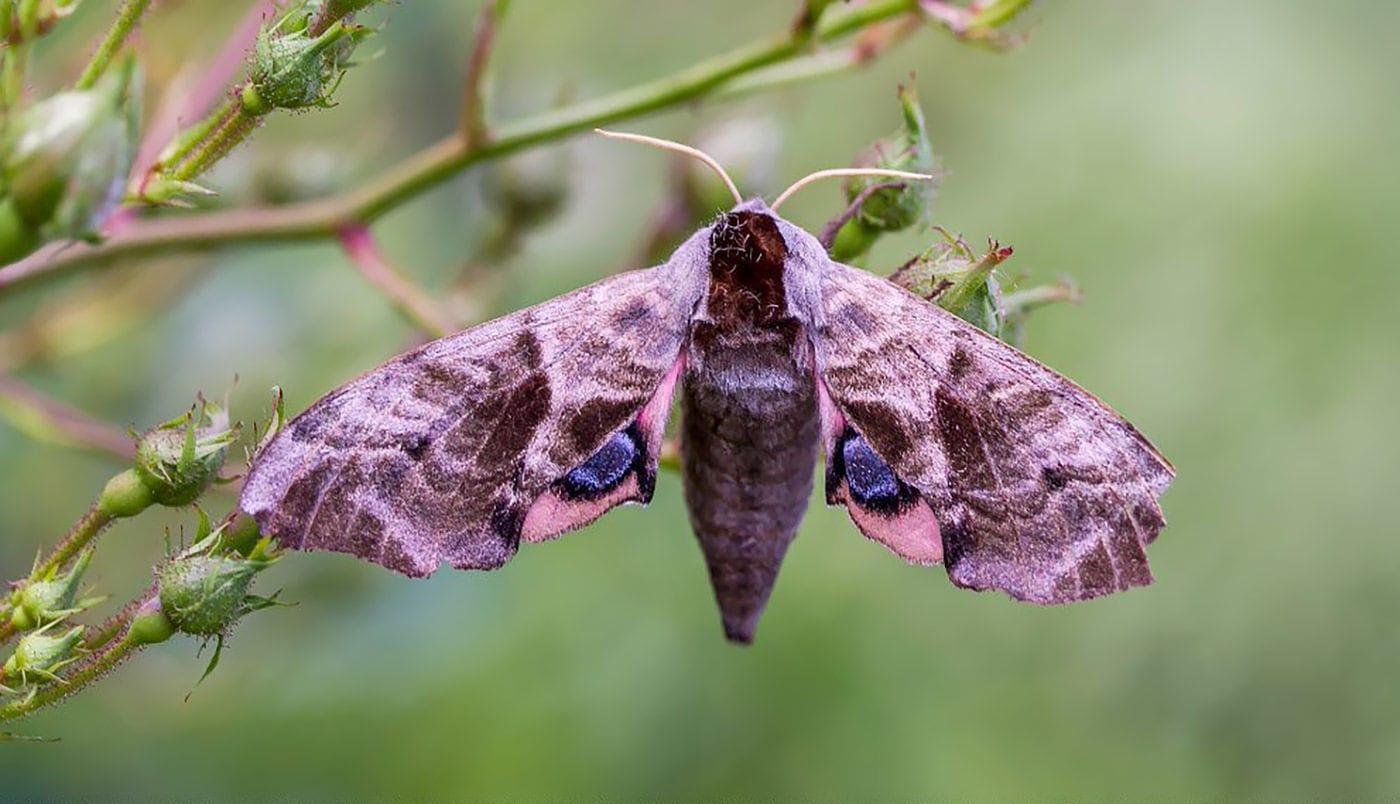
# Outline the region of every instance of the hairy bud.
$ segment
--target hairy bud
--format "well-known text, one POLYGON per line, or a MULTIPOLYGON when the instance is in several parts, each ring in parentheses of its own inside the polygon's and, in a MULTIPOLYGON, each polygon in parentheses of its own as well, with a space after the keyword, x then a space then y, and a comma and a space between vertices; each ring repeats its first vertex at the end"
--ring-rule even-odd
POLYGON ((89 565, 93 552, 91 548, 81 553, 68 572, 59 575, 56 570, 43 578, 25 581, 11 594, 11 623, 18 630, 27 630, 53 623, 94 604, 96 600, 78 600, 79 585, 89 565))
POLYGON ((179 632, 201 636, 223 635, 241 616, 261 606, 262 599, 248 595, 255 575, 270 565, 272 560, 249 559, 234 555, 201 553, 176 558, 159 568, 157 576, 161 610, 179 632))
POLYGON ((227 412, 222 406, 201 399, 190 411, 145 433, 138 442, 135 469, 137 475, 154 502, 167 506, 187 505, 199 497, 215 479, 225 459, 228 445, 237 439, 239 430, 236 425, 230 426, 227 412))
POLYGON ((54 623, 27 635, 19 640, 13 653, 0 668, 0 684, 17 681, 22 685, 36 685, 57 679, 57 672, 76 659, 84 630, 82 625, 74 626, 65 632, 56 635, 47 633, 54 623))
MULTIPOLYGON (((340 14, 322 30, 316 30, 322 9, 319 4, 305 4, 291 10, 274 25, 261 31, 255 43, 250 83, 243 90, 241 101, 248 115, 260 116, 276 109, 298 109, 327 105, 340 77, 349 65, 349 58, 357 43, 372 33, 367 29, 341 20, 348 12, 343 8, 334 10, 340 14)), ((362 7, 369 3, 342 3, 329 4, 340 7, 362 7)))
POLYGON ((891 280, 914 293, 930 300, 994 336, 1001 337, 1005 313, 1001 304, 1000 284, 995 273, 996 266, 1011 256, 1013 250, 990 240, 987 252, 979 257, 964 240, 941 231, 944 239, 891 274, 891 280))
MULTIPOLYGON (((882 168, 938 175, 939 166, 928 137, 923 114, 914 89, 909 86, 900 86, 899 98, 903 115, 903 126, 897 131, 872 143, 853 163, 853 167, 882 168)), ((938 181, 901 182, 900 186, 876 190, 861 207, 856 219, 866 226, 884 232, 901 230, 927 219, 937 191, 938 181)), ((889 183, 888 179, 876 176, 858 176, 849 180, 845 187, 848 201, 853 202, 871 186, 889 183)))

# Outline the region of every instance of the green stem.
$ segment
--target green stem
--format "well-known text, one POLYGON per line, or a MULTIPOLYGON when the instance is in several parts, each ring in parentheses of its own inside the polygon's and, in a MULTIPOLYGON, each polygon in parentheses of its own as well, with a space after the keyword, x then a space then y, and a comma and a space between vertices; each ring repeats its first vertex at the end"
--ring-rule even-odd
POLYGON ((74 525, 45 560, 31 574, 30 578, 42 578, 51 572, 60 569, 64 566, 114 521, 112 516, 102 511, 96 503, 74 525))
POLYGON ((127 604, 101 624, 92 628, 91 632, 86 635, 83 646, 90 651, 100 651, 115 639, 125 633, 141 606, 158 594, 158 586, 152 582, 145 591, 127 604))
POLYGON ((0 67, 0 107, 9 110, 19 107, 23 99, 24 83, 30 57, 31 43, 37 33, 39 5, 38 0, 20 0, 15 10, 18 38, 16 42, 8 46, 3 55, 3 63, 0 67))
MULTIPOLYGON (((476 147, 468 148, 457 133, 414 154, 369 185, 346 195, 272 209, 241 210, 141 221, 96 247, 78 244, 0 269, 0 294, 40 278, 54 277, 117 260, 175 251, 200 251, 230 244, 300 240, 331 237, 348 224, 367 223, 409 199, 427 191, 470 166, 595 127, 676 106, 713 94, 737 77, 800 55, 804 48, 787 33, 751 44, 662 79, 506 125, 476 147)), ((854 8, 834 8, 824 14, 814 38, 820 41, 834 40, 881 21, 918 11, 918 0, 877 0, 854 8)))
POLYGON ((178 181, 185 181, 195 178, 221 159, 251 133, 256 126, 258 118, 248 113, 242 103, 235 103, 225 114, 225 118, 203 141, 194 151, 170 172, 171 178, 178 181))
POLYGON ((89 89, 96 84, 121 48, 129 35, 149 6, 151 0, 126 0, 121 7, 116 20, 90 61, 76 82, 75 87, 80 90, 89 89))
POLYGON ((230 115, 236 102, 231 98, 224 98, 202 121, 178 134, 176 138, 159 156, 158 167, 165 168, 179 165, 190 152, 206 140, 230 115))

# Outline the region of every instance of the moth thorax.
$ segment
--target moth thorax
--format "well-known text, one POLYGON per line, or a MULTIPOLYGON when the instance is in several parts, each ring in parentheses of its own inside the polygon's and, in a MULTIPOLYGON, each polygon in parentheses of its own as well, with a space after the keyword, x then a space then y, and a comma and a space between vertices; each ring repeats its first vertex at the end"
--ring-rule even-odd
POLYGON ((713 225, 710 237, 710 258, 711 280, 709 297, 711 317, 720 322, 770 325, 787 317, 782 271, 787 255, 786 245, 773 217, 767 214, 750 212, 732 212, 724 215, 713 225))

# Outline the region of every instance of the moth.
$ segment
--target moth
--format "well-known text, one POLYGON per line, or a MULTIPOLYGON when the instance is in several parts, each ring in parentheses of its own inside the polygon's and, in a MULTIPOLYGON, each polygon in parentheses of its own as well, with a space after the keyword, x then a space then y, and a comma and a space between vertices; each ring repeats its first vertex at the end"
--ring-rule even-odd
POLYGON ((427 576, 443 565, 480 571, 501 568, 524 543, 544 542, 591 523, 617 504, 650 502, 672 399, 679 394, 679 450, 685 499, 729 640, 749 644, 808 503, 819 451, 824 454, 825 501, 844 506, 863 535, 917 566, 942 564, 954 585, 1047 605, 1088 599, 1152 582, 1145 550, 1165 524, 1158 502, 1175 470, 1136 429, 1090 393, 1017 350, 885 279, 832 261, 817 239, 775 212, 792 192, 814 179, 852 171, 822 171, 799 182, 773 201, 745 200, 715 161, 688 146, 619 134, 688 153, 718 171, 737 204, 687 239, 662 266, 617 274, 587 287, 411 350, 326 395, 287 425, 254 459, 240 506, 285 547, 345 552, 411 576, 427 576))

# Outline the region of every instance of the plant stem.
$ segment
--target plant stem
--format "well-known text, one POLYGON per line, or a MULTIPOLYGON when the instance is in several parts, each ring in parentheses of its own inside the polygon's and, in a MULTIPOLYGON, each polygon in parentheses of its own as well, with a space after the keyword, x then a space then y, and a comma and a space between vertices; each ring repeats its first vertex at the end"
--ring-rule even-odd
POLYGON ((365 226, 353 225, 342 229, 338 235, 343 248, 361 274, 373 285, 390 299, 396 309, 409 321, 433 338, 440 338, 459 329, 450 316, 436 305, 426 292, 410 281, 382 256, 371 234, 365 226))
MULTIPOLYGON (((117 260, 179 250, 196 252, 231 244, 300 240, 331 237, 348 224, 367 224, 394 207, 438 185, 469 166, 597 127, 707 97, 737 77, 802 54, 803 46, 786 33, 745 46, 672 75, 599 98, 541 114, 500 127, 488 142, 469 148, 456 133, 411 156, 363 188, 341 196, 271 209, 239 210, 138 222, 100 245, 70 244, 62 250, 45 250, 26 260, 0 269, 0 294, 41 278, 55 277, 117 260)), ((877 0, 855 8, 832 8, 823 17, 813 38, 819 41, 834 40, 881 21, 918 11, 916 0, 877 0)))
POLYGON ((35 578, 42 578, 50 572, 61 568, 114 521, 113 517, 103 512, 95 503, 74 525, 54 549, 52 553, 40 563, 30 577, 35 578))
POLYGON ((150 0, 125 0, 113 25, 75 84, 76 89, 87 90, 96 84, 150 4, 150 0))
POLYGON ((84 641, 84 647, 91 651, 99 651, 125 632, 141 606, 158 594, 158 586, 153 582, 139 595, 130 601, 100 625, 93 628, 84 641))
MULTIPOLYGON (((18 25, 15 30, 18 34, 18 40, 6 48, 0 67, 0 106, 7 110, 18 107, 23 99, 24 83, 30 56, 31 44, 39 29, 39 0, 20 0, 15 9, 18 25)), ((6 3, 5 12, 8 18, 11 4, 6 3)))
POLYGON ((182 181, 196 177, 222 158, 245 138, 256 126, 258 118, 246 111, 242 103, 232 101, 219 107, 215 114, 223 116, 220 123, 199 140, 199 146, 171 171, 171 178, 182 181))
POLYGON ((478 143, 486 136, 483 92, 490 57, 496 37, 496 31, 506 3, 495 0, 487 0, 479 11, 473 45, 467 67, 461 113, 460 134, 470 148, 478 143))
POLYGON ((135 454, 134 445, 131 438, 114 426, 98 420, 59 400, 50 397, 12 377, 0 373, 0 414, 12 420, 17 427, 35 436, 83 447, 115 456, 128 462, 135 454))

